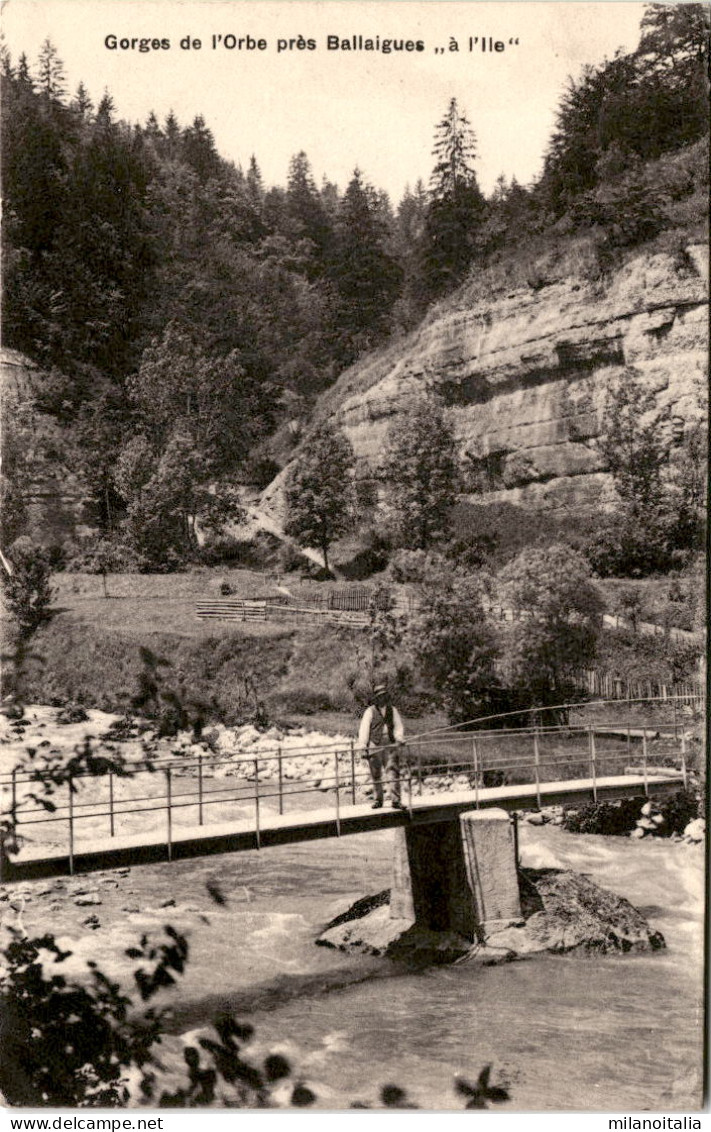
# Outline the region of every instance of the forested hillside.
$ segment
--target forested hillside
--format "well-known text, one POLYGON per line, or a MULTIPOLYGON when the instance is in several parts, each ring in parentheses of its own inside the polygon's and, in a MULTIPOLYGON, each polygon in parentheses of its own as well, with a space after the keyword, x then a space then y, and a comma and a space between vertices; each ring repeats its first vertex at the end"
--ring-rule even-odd
MULTIPOLYGON (((119 565, 173 568, 195 553, 197 520, 215 528, 240 511, 233 488, 242 481, 264 486, 278 470, 317 399, 355 359, 417 325, 432 302, 446 296, 481 267, 512 260, 521 245, 563 240, 592 229, 598 232, 603 268, 620 253, 676 227, 702 238, 708 188, 703 146, 709 116, 706 71, 707 8, 692 4, 648 7, 638 50, 586 69, 563 93, 540 179, 527 188, 503 175, 488 200, 476 182, 476 129, 457 102, 433 107, 433 167, 396 204, 356 167, 347 186, 319 183, 305 152, 294 152, 283 187, 263 184, 257 153, 243 170, 218 154, 209 126, 199 114, 189 124, 151 114, 142 125, 118 120, 108 91, 95 102, 82 84, 70 94, 58 52, 48 40, 36 61, 2 57, 3 341, 41 367, 33 392, 34 408, 56 420, 51 436, 54 459, 72 466, 84 486, 84 519, 119 565)), ((26 464, 22 414, 6 413, 3 546, 27 531, 26 464)))

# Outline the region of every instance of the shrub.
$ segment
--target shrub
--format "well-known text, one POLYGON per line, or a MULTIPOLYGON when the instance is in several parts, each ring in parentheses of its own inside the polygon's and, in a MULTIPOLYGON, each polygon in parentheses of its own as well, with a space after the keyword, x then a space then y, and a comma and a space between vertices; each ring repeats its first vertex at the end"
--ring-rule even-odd
POLYGON ((681 790, 659 802, 657 807, 664 819, 664 823, 662 827, 662 832, 667 835, 682 833, 688 824, 698 816, 698 799, 695 793, 689 790, 681 790))
POLYGON ((280 466, 273 458, 266 456, 261 456, 248 460, 244 472, 245 477, 250 484, 262 491, 278 476, 281 470, 280 466))
POLYGON ((390 563, 389 571, 392 581, 399 584, 416 583, 423 581, 431 563, 431 557, 426 551, 418 549, 414 550, 400 549, 393 554, 390 563))
POLYGON ((649 522, 643 524, 622 507, 618 513, 608 516, 603 524, 590 538, 585 548, 585 553, 592 568, 599 577, 646 577, 654 573, 668 571, 675 563, 675 555, 669 544, 666 531, 662 525, 649 522))
POLYGON ((363 545, 348 562, 339 562, 339 568, 341 575, 350 580, 359 580, 367 578, 382 571, 387 567, 390 553, 390 542, 387 536, 376 529, 368 529, 362 536, 363 545))
POLYGON ((618 803, 590 803, 577 810, 566 812, 564 819, 564 826, 569 832, 578 833, 612 835, 627 835, 635 828, 646 800, 643 796, 625 799, 618 803))
POLYGON ((279 552, 278 559, 279 569, 285 573, 289 573, 302 570, 306 562, 304 555, 299 552, 297 548, 290 543, 283 543, 279 552))
POLYGON ((334 710, 334 705, 331 697, 328 692, 316 690, 310 687, 295 687, 278 693, 272 699, 276 709, 283 712, 304 715, 311 715, 318 712, 334 710))
POLYGON ((10 551, 13 572, 10 576, 2 570, 2 582, 7 605, 16 622, 21 640, 28 640, 40 626, 50 619, 50 608, 53 595, 51 587, 51 567, 47 556, 43 550, 32 543, 28 538, 22 537, 16 541, 10 551))
POLYGON ((104 575, 108 573, 136 573, 145 572, 147 565, 145 558, 119 538, 89 540, 82 542, 65 564, 65 568, 70 571, 104 575))

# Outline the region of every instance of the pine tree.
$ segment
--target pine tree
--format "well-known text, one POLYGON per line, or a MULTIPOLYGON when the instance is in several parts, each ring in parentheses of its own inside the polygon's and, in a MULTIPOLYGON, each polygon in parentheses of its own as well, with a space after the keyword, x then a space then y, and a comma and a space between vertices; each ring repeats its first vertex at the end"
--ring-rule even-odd
POLYGON ((221 166, 221 161, 215 147, 214 138, 202 115, 197 115, 194 119, 192 125, 184 130, 182 136, 182 159, 194 169, 201 181, 206 181, 220 172, 221 166))
POLYGON ((34 85, 31 77, 26 53, 22 52, 18 59, 17 74, 18 83, 26 88, 34 89, 34 85))
POLYGON ((64 67, 52 42, 47 37, 40 50, 37 66, 39 89, 47 98, 59 101, 64 96, 66 89, 64 67))
POLYGON ((340 300, 338 331, 343 334, 340 356, 343 362, 348 364, 363 350, 374 346, 389 330, 392 307, 397 298, 402 277, 402 271, 395 259, 385 250, 389 235, 381 217, 381 206, 373 189, 363 181, 360 171, 356 168, 340 206, 336 231, 336 254, 332 269, 340 300))
POLYGON ((83 82, 79 82, 75 96, 71 104, 71 108, 76 111, 81 120, 86 121, 90 119, 94 107, 88 92, 85 87, 83 82))
POLYGON ((262 175, 255 155, 251 155, 249 165, 245 179, 245 188, 248 201, 257 214, 261 216, 264 200, 265 192, 262 175))
POLYGON ((476 141, 468 119, 459 109, 455 98, 450 101, 446 114, 436 128, 433 154, 436 160, 430 183, 430 199, 423 240, 423 273, 426 292, 433 297, 450 289, 463 279, 473 258, 477 226, 483 218, 485 203, 478 186, 473 166, 476 153, 476 141))
POLYGON ((310 165, 305 152, 301 151, 290 161, 286 195, 286 213, 288 228, 288 236, 294 241, 303 240, 308 241, 310 253, 309 276, 315 277, 323 273, 332 238, 332 233, 317 189, 312 174, 310 165))
POLYGON ((4 79, 12 80, 15 76, 11 55, 3 34, 0 31, 0 73, 4 79))
POLYGON ((97 107, 96 120, 96 124, 99 129, 105 131, 109 130, 113 124, 114 104, 112 97, 106 89, 97 107))

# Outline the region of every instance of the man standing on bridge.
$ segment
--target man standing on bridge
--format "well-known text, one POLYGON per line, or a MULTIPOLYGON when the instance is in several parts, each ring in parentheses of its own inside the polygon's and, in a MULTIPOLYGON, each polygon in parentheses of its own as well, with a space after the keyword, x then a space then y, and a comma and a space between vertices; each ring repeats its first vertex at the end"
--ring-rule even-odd
POLYGON ((374 687, 372 699, 361 720, 358 738, 358 747, 368 761, 375 794, 374 809, 382 808, 384 799, 383 784, 383 768, 388 779, 390 804, 395 808, 401 808, 399 755, 398 746, 404 739, 404 726, 398 711, 391 703, 386 685, 381 684, 374 687))

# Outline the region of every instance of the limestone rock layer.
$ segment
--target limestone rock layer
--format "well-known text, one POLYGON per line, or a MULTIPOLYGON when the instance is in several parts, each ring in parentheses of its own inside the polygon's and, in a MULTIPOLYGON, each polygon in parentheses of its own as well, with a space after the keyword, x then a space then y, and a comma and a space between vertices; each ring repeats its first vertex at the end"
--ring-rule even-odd
POLYGON ((388 428, 424 386, 443 396, 455 432, 466 496, 483 503, 504 500, 530 508, 581 508, 606 502, 612 487, 597 444, 609 387, 625 373, 652 393, 666 441, 672 446, 704 414, 708 350, 708 256, 706 248, 694 245, 678 253, 639 254, 607 279, 564 278, 548 285, 527 286, 487 298, 468 299, 466 289, 458 299, 433 312, 408 338, 365 360, 342 375, 321 410, 346 432, 358 458, 361 477, 378 479, 388 428))

